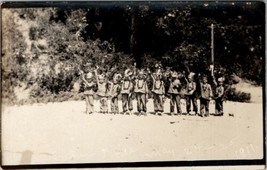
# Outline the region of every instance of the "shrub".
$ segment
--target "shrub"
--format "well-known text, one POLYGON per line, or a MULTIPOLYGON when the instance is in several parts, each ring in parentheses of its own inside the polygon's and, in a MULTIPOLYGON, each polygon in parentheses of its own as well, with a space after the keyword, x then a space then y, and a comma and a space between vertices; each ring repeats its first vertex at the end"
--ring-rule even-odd
POLYGON ((230 101, 245 102, 250 102, 251 96, 251 94, 249 93, 238 91, 237 92, 236 88, 231 88, 225 92, 225 99, 230 101))

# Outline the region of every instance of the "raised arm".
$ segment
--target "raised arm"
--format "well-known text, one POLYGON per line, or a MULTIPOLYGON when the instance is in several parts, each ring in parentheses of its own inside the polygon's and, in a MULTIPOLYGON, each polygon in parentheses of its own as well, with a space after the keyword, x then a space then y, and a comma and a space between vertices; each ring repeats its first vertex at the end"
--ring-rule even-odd
POLYGON ((97 74, 98 67, 98 65, 94 71, 96 79, 97 84, 99 85, 98 72, 97 74))
POLYGON ((149 68, 147 68, 147 71, 151 78, 152 78, 153 82, 155 81, 155 77, 154 76, 151 72, 149 68))
POLYGON ((210 92, 210 97, 214 96, 213 95, 212 89, 210 84, 209 86, 210 92))
POLYGON ((133 71, 133 75, 136 76, 137 72, 136 67, 136 63, 135 61, 133 71))
MULTIPOLYGON (((187 84, 189 82, 187 78, 188 77, 184 75, 186 75, 185 71, 181 72, 183 73, 183 76, 187 84)), ((190 73, 190 72, 189 71, 189 73, 190 73)))
POLYGON ((190 82, 188 80, 185 75, 184 78, 187 84, 190 82))
POLYGON ((216 87, 218 83, 217 84, 216 79, 214 75, 212 77, 213 83, 216 87))
POLYGON ((82 79, 88 87, 89 85, 90 87, 90 85, 86 79, 85 78, 85 74, 83 72, 82 77, 82 79))

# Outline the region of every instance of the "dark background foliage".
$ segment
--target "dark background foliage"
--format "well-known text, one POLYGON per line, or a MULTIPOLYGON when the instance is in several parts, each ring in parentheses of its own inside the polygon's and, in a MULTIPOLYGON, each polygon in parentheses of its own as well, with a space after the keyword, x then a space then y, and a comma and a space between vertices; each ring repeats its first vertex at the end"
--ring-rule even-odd
POLYGON ((28 90, 32 98, 73 91, 76 83, 80 84, 79 70, 87 71, 97 65, 104 71, 118 71, 122 73, 125 68, 136 62, 138 68, 152 67, 157 63, 161 63, 164 69, 168 68, 186 72, 193 71, 197 73, 204 73, 209 74, 211 43, 210 25, 214 23, 215 65, 215 76, 224 73, 227 78, 234 74, 240 77, 251 81, 258 85, 262 85, 264 77, 265 25, 265 7, 263 3, 257 2, 192 3, 186 3, 172 2, 163 4, 159 2, 150 3, 146 2, 130 3, 101 3, 97 5, 93 3, 86 6, 73 5, 72 8, 63 7, 45 8, 9 8, 3 9, 2 68, 2 87, 3 97, 11 101, 16 101, 16 88, 28 90))

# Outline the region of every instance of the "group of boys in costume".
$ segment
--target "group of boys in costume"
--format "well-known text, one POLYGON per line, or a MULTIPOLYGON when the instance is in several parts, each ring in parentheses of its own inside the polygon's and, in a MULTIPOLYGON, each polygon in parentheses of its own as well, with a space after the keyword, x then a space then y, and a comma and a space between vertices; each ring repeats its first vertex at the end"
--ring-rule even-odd
POLYGON ((214 91, 208 81, 207 76, 203 76, 198 82, 195 80, 196 74, 191 72, 186 76, 183 74, 176 71, 167 72, 163 72, 160 66, 156 66, 156 70, 152 73, 149 69, 140 69, 139 71, 127 69, 124 72, 123 76, 119 73, 114 73, 111 82, 105 72, 98 71, 98 68, 93 71, 82 75, 82 79, 85 85, 85 91, 84 91, 86 103, 86 113, 90 114, 94 112, 94 94, 96 93, 100 102, 100 113, 108 113, 108 99, 110 99, 110 109, 111 113, 119 113, 118 100, 120 94, 121 96, 123 112, 125 114, 131 114, 133 110, 133 96, 134 94, 137 101, 137 110, 140 115, 146 115, 147 109, 148 94, 151 92, 153 97, 154 111, 156 115, 162 115, 164 112, 165 95, 170 98, 170 109, 171 115, 182 115, 181 104, 181 96, 185 96, 186 102, 186 111, 189 115, 191 112, 191 104, 192 102, 194 114, 204 117, 209 116, 209 106, 210 100, 215 99, 215 114, 219 115, 223 115, 223 98, 224 94, 223 77, 218 78, 216 82, 213 75, 213 84, 216 86, 214 91), (197 99, 200 99, 200 113, 198 113, 197 99), (185 80, 185 86, 180 80, 185 80), (186 89, 182 92, 183 87, 186 89), (175 105, 176 109, 177 113, 175 113, 175 105))

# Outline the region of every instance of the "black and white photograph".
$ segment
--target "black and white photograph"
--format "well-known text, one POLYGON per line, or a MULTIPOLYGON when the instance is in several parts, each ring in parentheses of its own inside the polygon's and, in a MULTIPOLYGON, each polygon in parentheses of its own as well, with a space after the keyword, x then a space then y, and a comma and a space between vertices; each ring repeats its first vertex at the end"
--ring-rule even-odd
POLYGON ((38 165, 83 167, 159 167, 196 168, 200 166, 226 166, 243 167, 251 169, 265 169, 265 11, 264 2, 214 1, 203 2, 169 1, 165 2, 155 1, 137 1, 99 2, 4 2, 1 7, 1 148, 2 166, 8 168, 28 168, 38 165))

